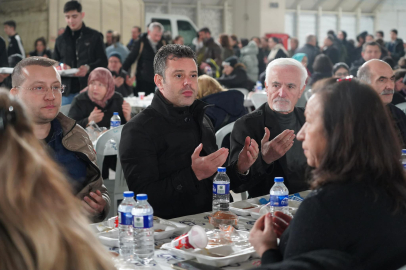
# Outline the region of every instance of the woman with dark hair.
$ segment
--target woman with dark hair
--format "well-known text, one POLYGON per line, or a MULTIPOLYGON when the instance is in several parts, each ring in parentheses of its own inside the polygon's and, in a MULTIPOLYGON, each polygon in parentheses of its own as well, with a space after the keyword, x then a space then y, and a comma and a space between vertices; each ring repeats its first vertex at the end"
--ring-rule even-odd
POLYGON ((338 78, 344 78, 348 76, 349 76, 349 67, 346 63, 342 62, 338 62, 340 63, 336 63, 333 67, 332 73, 333 77, 338 78))
POLYGON ((46 41, 44 37, 39 37, 41 38, 36 39, 34 43, 34 50, 30 52, 29 53, 28 57, 33 56, 40 56, 50 58, 52 55, 51 51, 47 49, 46 48, 46 41))
POLYGON ((222 50, 221 57, 222 55, 222 59, 226 59, 234 55, 234 52, 230 44, 230 39, 228 35, 226 34, 221 34, 219 37, 219 42, 221 46, 222 50))
MULTIPOLYGON (((340 81, 322 88, 310 98, 305 111, 306 121, 296 138, 303 142, 303 148, 309 166, 314 168, 311 174, 311 186, 314 191, 304 200, 288 226, 280 226, 278 221, 269 214, 258 220, 250 234, 250 241, 262 259, 263 269, 268 264, 294 258, 313 251, 330 250, 353 255, 352 266, 342 269, 398 269, 406 264, 406 176, 400 160, 401 156, 401 147, 390 117, 377 93, 369 86, 353 79, 340 81), (278 246, 276 232, 282 235, 278 246)), ((276 214, 289 222, 285 214, 276 214)))
POLYGON ((323 54, 318 54, 320 55, 317 55, 313 64, 313 72, 309 81, 309 86, 311 86, 316 82, 321 79, 325 78, 332 77, 333 64, 332 63, 328 56, 327 56, 323 54))
POLYGON ((268 39, 268 43, 270 50, 270 52, 268 56, 268 63, 275 59, 282 58, 286 58, 288 57, 288 53, 287 51, 281 42, 281 40, 275 37, 272 37, 268 39))
POLYGON ((240 49, 238 45, 239 43, 238 37, 235 35, 231 35, 230 38, 230 45, 232 48, 235 56, 240 57, 240 49))

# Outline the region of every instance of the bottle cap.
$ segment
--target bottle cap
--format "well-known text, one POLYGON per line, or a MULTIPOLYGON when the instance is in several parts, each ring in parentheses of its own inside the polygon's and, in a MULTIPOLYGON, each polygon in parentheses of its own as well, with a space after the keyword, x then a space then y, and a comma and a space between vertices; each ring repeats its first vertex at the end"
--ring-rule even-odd
POLYGON ((284 178, 282 177, 275 177, 274 182, 284 182, 284 178))
POLYGON ((137 201, 142 200, 147 200, 148 198, 147 194, 137 194, 136 197, 137 201))
POLYGON ((218 167, 218 170, 216 171, 221 172, 226 172, 226 168, 224 167, 218 167))
POLYGON ((119 113, 117 112, 113 112, 113 115, 119 115, 119 113))
POLYGON ((130 191, 124 191, 123 196, 126 197, 134 197, 134 192, 130 191))
POLYGON ((406 149, 402 149, 402 154, 406 154, 406 149))

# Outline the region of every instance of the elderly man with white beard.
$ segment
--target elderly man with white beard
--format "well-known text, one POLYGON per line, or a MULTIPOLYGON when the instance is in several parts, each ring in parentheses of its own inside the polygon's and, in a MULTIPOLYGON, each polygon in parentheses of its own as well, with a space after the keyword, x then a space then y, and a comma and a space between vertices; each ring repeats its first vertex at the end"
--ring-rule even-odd
POLYGON ((284 177, 285 184, 291 193, 302 191, 309 188, 305 180, 305 171, 307 167, 306 159, 302 147, 302 142, 296 140, 296 135, 305 123, 304 108, 295 107, 305 88, 307 73, 306 69, 297 60, 286 58, 281 58, 273 61, 267 66, 265 84, 268 101, 256 110, 236 121, 231 136, 230 162, 237 160, 239 154, 243 148, 245 139, 248 135, 257 142, 261 142, 259 156, 251 168, 249 179, 237 188, 233 188, 234 192, 248 191, 251 198, 267 194, 274 183, 274 177, 284 177))

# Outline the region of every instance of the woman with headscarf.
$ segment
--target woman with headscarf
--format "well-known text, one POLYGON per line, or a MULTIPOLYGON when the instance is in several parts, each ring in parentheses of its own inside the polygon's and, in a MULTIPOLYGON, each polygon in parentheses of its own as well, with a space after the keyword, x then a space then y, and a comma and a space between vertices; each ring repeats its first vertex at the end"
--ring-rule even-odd
POLYGON ((81 93, 74 98, 68 116, 77 121, 78 124, 84 128, 92 121, 93 121, 101 127, 110 128, 110 120, 114 112, 118 112, 121 119, 121 124, 124 124, 131 119, 131 106, 125 101, 120 93, 115 92, 115 87, 114 80, 110 71, 105 68, 97 68, 91 72, 88 79, 88 87, 81 91, 81 93))
POLYGON ((308 58, 306 54, 304 53, 297 53, 293 55, 292 58, 300 62, 306 69, 309 77, 311 76, 311 74, 307 68, 308 58))

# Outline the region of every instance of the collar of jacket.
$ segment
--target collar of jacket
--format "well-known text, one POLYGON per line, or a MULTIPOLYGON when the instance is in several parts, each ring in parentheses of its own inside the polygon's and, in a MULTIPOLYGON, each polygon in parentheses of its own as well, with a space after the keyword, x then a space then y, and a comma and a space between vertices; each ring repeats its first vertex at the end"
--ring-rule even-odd
POLYGON ((164 116, 166 118, 172 120, 180 120, 185 118, 185 114, 179 113, 183 110, 190 113, 200 124, 203 118, 205 109, 212 106, 200 100, 196 99, 192 105, 188 107, 180 108, 175 107, 170 103, 164 97, 159 90, 157 90, 152 101, 151 106, 154 109, 164 116))
MULTIPOLYGON (((89 28, 86 26, 84 22, 82 22, 82 27, 77 31, 81 31, 81 32, 80 36, 85 35, 89 32, 89 28)), ((70 37, 72 35, 72 31, 69 26, 66 26, 65 33, 64 31, 63 36, 68 37, 70 37)))

